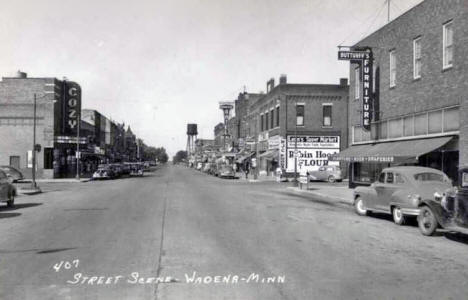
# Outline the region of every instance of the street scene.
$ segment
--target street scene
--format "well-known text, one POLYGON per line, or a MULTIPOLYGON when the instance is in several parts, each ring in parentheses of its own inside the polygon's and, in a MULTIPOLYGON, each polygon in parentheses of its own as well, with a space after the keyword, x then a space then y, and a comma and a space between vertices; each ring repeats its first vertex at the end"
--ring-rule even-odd
POLYGON ((0 15, 0 36, 5 43, 0 56, 0 299, 446 299, 465 299, 468 292, 468 99, 468 0, 346 0, 246 1, 138 0, 131 2, 72 0, 66 3, 56 0, 33 3, 22 0, 6 3, 0 15))

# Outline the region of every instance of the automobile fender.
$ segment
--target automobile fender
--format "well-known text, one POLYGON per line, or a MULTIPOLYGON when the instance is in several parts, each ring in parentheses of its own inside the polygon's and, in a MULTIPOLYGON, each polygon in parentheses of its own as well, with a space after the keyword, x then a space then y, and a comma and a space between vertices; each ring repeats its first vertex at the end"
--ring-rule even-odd
POLYGON ((438 223, 443 226, 444 222, 442 217, 444 213, 443 209, 439 202, 437 202, 433 200, 424 199, 420 201, 419 207, 421 207, 425 205, 429 207, 432 211, 438 223))
POLYGON ((366 207, 368 207, 368 201, 371 201, 376 199, 377 196, 376 191, 368 187, 359 187, 355 189, 354 194, 353 204, 355 204, 355 199, 356 201, 357 197, 361 197, 366 207))

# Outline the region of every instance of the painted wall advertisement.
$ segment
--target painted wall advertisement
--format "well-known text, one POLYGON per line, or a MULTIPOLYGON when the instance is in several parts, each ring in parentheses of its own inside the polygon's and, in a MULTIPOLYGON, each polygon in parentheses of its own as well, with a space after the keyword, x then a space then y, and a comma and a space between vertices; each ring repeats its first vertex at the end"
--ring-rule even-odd
POLYGON ((297 156, 297 172, 300 174, 304 174, 309 171, 317 171, 321 166, 332 165, 340 166, 338 161, 329 161, 329 157, 340 152, 340 136, 311 136, 299 135, 301 136, 287 135, 286 156, 286 172, 294 172, 295 168, 295 159, 297 156))

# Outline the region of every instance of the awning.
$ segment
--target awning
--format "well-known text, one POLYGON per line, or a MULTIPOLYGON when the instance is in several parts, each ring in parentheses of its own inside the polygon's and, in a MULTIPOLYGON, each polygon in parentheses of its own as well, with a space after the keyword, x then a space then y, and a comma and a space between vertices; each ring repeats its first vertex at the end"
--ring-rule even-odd
POLYGON ((245 159, 249 158, 255 154, 255 152, 251 152, 249 153, 245 153, 238 158, 237 158, 236 162, 239 163, 243 163, 245 159))
POLYGON ((259 155, 260 158, 263 158, 267 160, 273 160, 278 159, 279 150, 277 149, 273 149, 275 150, 269 150, 265 152, 264 153, 259 155))
POLYGON ((330 160, 338 161, 357 162, 391 163, 401 163, 412 159, 416 159, 420 156, 433 151, 443 146, 453 138, 451 135, 447 137, 443 137, 423 139, 399 141, 387 142, 372 144, 357 145, 352 146, 337 154, 331 157, 330 160))

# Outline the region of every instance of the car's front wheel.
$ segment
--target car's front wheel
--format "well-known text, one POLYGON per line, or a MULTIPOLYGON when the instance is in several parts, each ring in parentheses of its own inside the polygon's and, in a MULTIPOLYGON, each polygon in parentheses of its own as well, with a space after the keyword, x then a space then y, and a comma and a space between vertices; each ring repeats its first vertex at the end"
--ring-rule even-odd
POLYGON ((336 181, 335 177, 331 175, 331 176, 328 177, 328 182, 333 183, 336 181))
POLYGON ((12 207, 14 206, 14 192, 10 192, 8 197, 7 206, 11 208, 12 207))
POLYGON ((438 224, 438 223, 432 210, 427 206, 422 206, 420 212, 418 216, 418 226, 420 230, 423 235, 430 236, 434 234, 437 228, 438 224))
POLYGON ((368 215, 368 211, 365 209, 364 204, 364 203, 361 197, 357 197, 355 200, 354 205, 355 210, 357 214, 361 216, 365 216, 368 215))
POLYGON ((392 210, 393 220, 395 224, 400 225, 401 225, 405 224, 406 218, 401 211, 402 210, 398 207, 394 207, 392 210))

